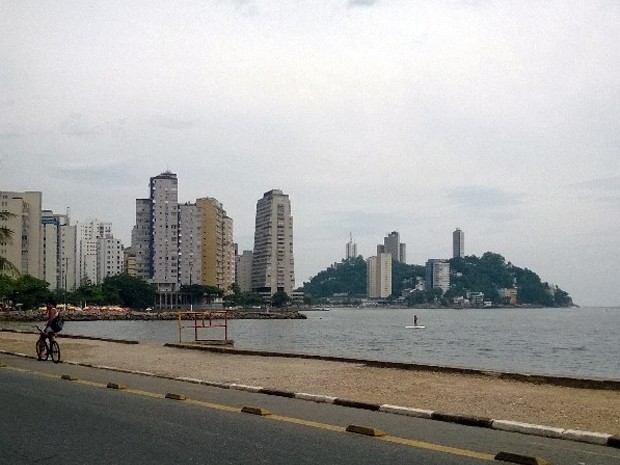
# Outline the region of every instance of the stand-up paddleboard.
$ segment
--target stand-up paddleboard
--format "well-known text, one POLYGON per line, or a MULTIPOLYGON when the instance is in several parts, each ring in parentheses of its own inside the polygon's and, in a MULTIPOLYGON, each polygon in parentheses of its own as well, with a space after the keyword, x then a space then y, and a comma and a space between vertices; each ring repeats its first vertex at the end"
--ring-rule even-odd
POLYGON ((425 329, 425 326, 417 324, 417 316, 414 316, 413 319, 413 325, 410 325, 404 327, 407 329, 425 329))

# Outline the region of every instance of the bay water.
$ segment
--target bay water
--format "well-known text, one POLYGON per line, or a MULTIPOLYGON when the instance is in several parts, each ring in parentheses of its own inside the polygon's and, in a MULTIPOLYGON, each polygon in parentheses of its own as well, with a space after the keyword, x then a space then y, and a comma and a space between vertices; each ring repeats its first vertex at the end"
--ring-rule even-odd
MULTIPOLYGON (((305 320, 228 320, 228 337, 234 340, 234 348, 333 356, 370 360, 424 364, 577 377, 620 379, 620 308, 514 309, 404 309, 332 308, 327 311, 307 311, 305 320), (408 329, 415 314, 424 329, 408 329)), ((179 342, 179 333, 177 321, 108 321, 80 322, 66 321, 63 333, 107 338, 130 339, 156 343, 179 342)), ((223 328, 200 330, 199 338, 214 339, 223 338, 223 328)), ((194 341, 193 329, 183 329, 182 336, 184 342, 194 341)), ((28 326, 15 323, 12 327, 28 326)))

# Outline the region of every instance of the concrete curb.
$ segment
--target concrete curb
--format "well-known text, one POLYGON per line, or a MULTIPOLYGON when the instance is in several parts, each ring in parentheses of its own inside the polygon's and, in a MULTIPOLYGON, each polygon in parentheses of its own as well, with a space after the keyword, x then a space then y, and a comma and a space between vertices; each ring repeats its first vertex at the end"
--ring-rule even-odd
POLYGON ((457 415, 448 413, 440 412, 431 412, 431 419, 446 422, 455 423, 463 425, 470 426, 486 428, 491 428, 492 426, 493 420, 489 418, 483 417, 473 416, 457 415))
MULTIPOLYGON (((226 383, 212 382, 193 378, 162 375, 148 372, 118 368, 114 367, 69 361, 64 363, 71 365, 82 366, 124 373, 134 374, 163 379, 172 380, 226 389, 233 389, 250 392, 324 403, 328 403, 352 408, 356 408, 447 422, 476 427, 480 427, 544 437, 580 442, 616 448, 620 448, 620 436, 615 436, 611 434, 568 429, 474 416, 459 415, 387 404, 377 404, 358 401, 329 396, 306 393, 294 393, 286 391, 234 383, 226 383)), ((0 354, 4 354, 35 359, 36 357, 28 354, 16 353, 0 349, 0 354)))
MULTIPOLYGON (((132 340, 116 339, 85 336, 56 333, 55 338, 68 339, 80 339, 101 341, 108 342, 127 344, 139 344, 139 340, 132 340)), ((30 334, 37 335, 38 332, 22 330, 12 329, 0 328, 0 332, 8 332, 20 334, 30 334)))
POLYGON ((432 418, 433 411, 429 410, 420 409, 404 407, 386 404, 380 406, 379 411, 395 414, 428 419, 432 418))
POLYGON ((164 343, 165 347, 205 351, 208 352, 254 356, 310 359, 335 362, 359 364, 370 367, 439 372, 482 376, 491 378, 518 381, 534 384, 547 384, 557 386, 570 387, 586 389, 609 390, 620 391, 620 380, 603 378, 575 378, 551 375, 496 371, 492 370, 445 366, 396 362, 388 362, 331 356, 298 353, 289 353, 259 350, 243 349, 215 346, 202 345, 194 343, 164 343))

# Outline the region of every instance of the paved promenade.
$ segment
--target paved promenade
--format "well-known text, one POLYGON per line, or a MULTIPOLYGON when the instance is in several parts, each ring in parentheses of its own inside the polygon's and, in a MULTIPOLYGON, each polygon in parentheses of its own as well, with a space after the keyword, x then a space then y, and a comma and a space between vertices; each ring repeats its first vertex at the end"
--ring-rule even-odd
MULTIPOLYGON (((620 436, 620 390, 579 388, 501 379, 494 375, 450 373, 374 367, 363 364, 299 358, 220 353, 171 347, 147 343, 127 344, 87 339, 59 338, 63 360, 152 373, 163 376, 191 378, 216 383, 234 383, 271 389, 343 398, 363 402, 394 405, 457 415, 467 415, 608 434, 620 436)), ((37 335, 0 331, 0 351, 33 355, 37 335)), ((0 360, 9 356, 0 354, 0 360)))

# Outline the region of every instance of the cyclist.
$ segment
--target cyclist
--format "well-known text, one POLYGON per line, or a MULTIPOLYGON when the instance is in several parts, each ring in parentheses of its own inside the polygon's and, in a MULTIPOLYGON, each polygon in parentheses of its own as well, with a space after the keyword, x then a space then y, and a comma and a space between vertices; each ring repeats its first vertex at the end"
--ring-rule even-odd
POLYGON ((54 324, 54 320, 58 317, 59 313, 53 301, 48 301, 46 308, 46 325, 40 337, 42 339, 48 338, 51 343, 54 339, 54 335, 57 331, 53 328, 54 324))

